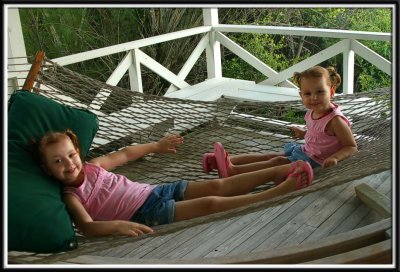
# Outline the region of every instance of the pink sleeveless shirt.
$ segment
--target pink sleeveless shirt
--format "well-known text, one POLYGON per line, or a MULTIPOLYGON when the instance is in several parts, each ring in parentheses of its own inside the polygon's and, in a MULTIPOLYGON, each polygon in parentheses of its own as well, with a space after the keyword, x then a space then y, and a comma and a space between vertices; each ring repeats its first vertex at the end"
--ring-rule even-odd
POLYGON ((339 140, 334 136, 327 134, 325 130, 328 123, 336 116, 341 116, 350 127, 350 122, 343 114, 340 110, 338 105, 333 104, 333 111, 317 120, 312 119, 312 111, 308 110, 305 115, 305 119, 306 123, 307 131, 304 138, 306 143, 302 147, 302 151, 308 156, 315 161, 320 164, 322 164, 324 160, 336 152, 343 147, 339 140))
POLYGON ((64 187, 63 193, 70 193, 77 197, 81 202, 93 220, 130 220, 133 215, 145 201, 151 192, 155 185, 140 183, 131 181, 124 176, 107 171, 101 167, 90 163, 84 162, 83 169, 85 175, 83 183, 77 188, 69 186, 64 187))

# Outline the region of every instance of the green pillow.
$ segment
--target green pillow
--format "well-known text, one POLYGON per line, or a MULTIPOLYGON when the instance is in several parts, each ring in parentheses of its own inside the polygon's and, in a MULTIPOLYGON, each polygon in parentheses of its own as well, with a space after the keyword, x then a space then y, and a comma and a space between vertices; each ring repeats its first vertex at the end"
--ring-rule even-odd
POLYGON ((91 112, 62 105, 48 98, 26 91, 18 91, 10 97, 8 109, 8 250, 25 251, 43 253, 54 253, 77 247, 77 241, 71 220, 61 196, 61 184, 44 173, 28 151, 27 146, 31 139, 39 137, 49 130, 56 131, 69 128, 76 133, 80 140, 83 158, 86 156, 98 128, 97 116, 91 112))

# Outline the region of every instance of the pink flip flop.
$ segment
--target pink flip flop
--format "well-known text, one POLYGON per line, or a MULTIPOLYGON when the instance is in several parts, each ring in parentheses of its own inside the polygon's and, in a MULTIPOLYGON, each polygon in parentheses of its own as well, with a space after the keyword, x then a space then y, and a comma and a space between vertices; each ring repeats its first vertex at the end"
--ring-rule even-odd
POLYGON ((217 168, 219 173, 219 177, 224 178, 229 176, 228 173, 227 169, 229 166, 229 156, 227 152, 224 149, 223 145, 219 142, 215 142, 214 147, 215 161, 216 159, 217 168))
POLYGON ((214 153, 206 153, 204 154, 203 155, 202 164, 204 173, 209 174, 209 172, 213 171, 213 170, 217 169, 217 165, 214 153))
POLYGON ((312 182, 314 177, 313 174, 313 170, 310 164, 306 161, 295 161, 297 162, 293 162, 291 167, 288 172, 288 178, 291 177, 296 177, 296 190, 298 190, 309 186, 312 182), (307 178, 307 183, 305 187, 302 187, 302 185, 301 176, 303 172, 306 172, 308 179, 307 178), (303 163, 302 164, 302 169, 301 167, 302 172, 298 173, 294 173, 295 170, 299 162, 303 163))

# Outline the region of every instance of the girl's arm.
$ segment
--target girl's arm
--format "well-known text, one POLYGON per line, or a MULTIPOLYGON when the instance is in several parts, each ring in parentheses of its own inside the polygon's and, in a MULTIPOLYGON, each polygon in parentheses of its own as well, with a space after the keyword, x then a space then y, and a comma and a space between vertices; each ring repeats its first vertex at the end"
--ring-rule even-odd
POLYGON ((139 144, 132 146, 125 147, 122 149, 108 154, 100 157, 95 158, 89 161, 89 162, 100 166, 106 170, 111 170, 132 160, 135 160, 144 156, 150 153, 176 153, 176 147, 183 143, 183 136, 171 134, 162 138, 157 142, 148 143, 144 144, 139 144))
POLYGON ((341 116, 337 116, 331 120, 329 125, 329 129, 339 140, 344 147, 333 154, 324 161, 322 165, 324 167, 328 167, 336 164, 340 161, 345 159, 353 155, 358 152, 357 145, 350 127, 347 124, 341 116))
POLYGON ((306 133, 306 129, 303 128, 298 126, 289 126, 289 130, 290 129, 292 133, 294 138, 304 139, 304 137, 306 133))
POLYGON ((71 194, 64 194, 64 200, 76 226, 83 235, 88 236, 99 236, 116 235, 139 236, 146 233, 153 233, 153 230, 148 226, 133 222, 121 220, 103 221, 93 221, 91 217, 87 212, 81 203, 76 197, 71 194))

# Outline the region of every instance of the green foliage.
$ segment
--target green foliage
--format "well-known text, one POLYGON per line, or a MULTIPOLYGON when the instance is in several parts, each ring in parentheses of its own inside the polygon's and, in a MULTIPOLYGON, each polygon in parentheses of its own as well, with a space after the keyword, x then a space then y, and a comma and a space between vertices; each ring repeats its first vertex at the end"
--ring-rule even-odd
MULTIPOLYGON (((375 32, 392 32, 392 26, 391 9, 360 9, 355 15, 354 17, 350 18, 353 30, 359 30, 375 32)), ((381 71, 370 63, 359 57, 356 60, 356 72, 355 89, 362 91, 366 91, 380 87, 387 87, 391 86, 392 81, 390 76, 381 71)), ((390 61, 392 60, 392 46, 390 42, 374 41, 360 41, 360 42, 386 59, 390 61)))
MULTIPOLYGON (((39 9, 19 8, 20 13, 27 54, 32 56, 39 50, 44 50, 47 57, 51 59, 104 47, 133 40, 142 38, 135 30, 140 28, 137 19, 137 15, 141 13, 140 10, 130 9, 105 9, 75 8, 71 9, 65 8, 49 8, 39 9)), ((110 76, 111 72, 122 58, 124 54, 116 54, 102 58, 70 65, 70 68, 88 76, 104 81, 110 76)))
MULTIPOLYGON (((251 53, 260 60, 268 65, 273 69, 278 70, 282 70, 290 67, 292 60, 290 60, 284 55, 285 49, 285 41, 283 37, 273 37, 273 35, 259 34, 232 34, 228 37, 251 53)), ((253 80, 257 82, 264 80, 265 76, 252 67, 244 61, 231 53, 227 50, 224 50, 224 56, 222 64, 223 66, 223 76, 228 77, 249 80, 253 80)))
MULTIPOLYGON (((27 53, 32 56, 39 50, 44 50, 51 59, 82 52, 203 25, 202 8, 88 8, 19 8, 27 53)), ((323 8, 222 8, 218 10, 220 24, 242 24, 276 26, 290 26, 384 32, 392 32, 392 10, 388 8, 323 8)), ((279 72, 307 58, 336 43, 338 39, 328 38, 246 33, 226 33, 227 36, 274 70, 279 72)), ((178 73, 200 39, 201 35, 153 45, 140 49, 173 72, 178 73)), ((391 85, 391 77, 387 75, 360 57, 356 56, 355 63, 355 91, 363 91, 391 85)), ((260 82, 266 79, 264 75, 225 48, 221 46, 223 76, 260 82)), ((105 82, 126 53, 120 53, 71 65, 71 69, 105 82)), ((143 87, 146 93, 163 95, 171 84, 146 68, 142 67, 143 87)), ((203 54, 185 80, 190 84, 195 84, 204 80, 207 76, 205 58, 203 54)), ((374 41, 359 41, 388 60, 392 60, 392 47, 390 42, 374 41)), ((323 66, 335 66, 341 75, 343 70, 343 56, 338 55, 322 63, 323 66)), ((119 87, 130 88, 127 73, 119 83, 119 87)))
MULTIPOLYGON (((40 8, 36 9, 24 8, 19 9, 27 54, 33 57, 38 50, 44 50, 47 57, 51 59, 132 41, 202 25, 202 16, 201 9, 170 9, 164 8, 160 9, 140 8, 136 9, 122 8, 40 8)), ((154 45, 141 49, 172 71, 178 72, 198 42, 200 37, 193 37, 154 45)), ((102 81, 106 81, 126 53, 118 53, 111 55, 70 65, 69 68, 88 76, 102 81)), ((142 79, 145 92, 152 94, 163 94, 170 84, 170 83, 143 67, 142 79)), ((196 65, 186 82, 198 82, 204 80, 205 68, 196 65)), ((128 74, 126 74, 118 85, 124 88, 130 89, 128 74)))
POLYGON ((366 91, 375 89, 380 88, 384 86, 391 86, 392 84, 391 77, 376 68, 371 64, 362 59, 357 62, 361 63, 358 67, 363 72, 359 72, 359 74, 357 80, 354 84, 359 87, 357 88, 361 91, 366 91))
POLYGON ((305 122, 304 117, 305 113, 303 112, 301 112, 290 109, 290 110, 284 112, 284 113, 281 118, 286 121, 297 124, 301 124, 305 125, 305 122))
MULTIPOLYGON (((249 11, 241 9, 220 9, 222 19, 221 23, 230 24, 247 24, 277 26, 288 26, 307 27, 364 31, 375 32, 392 32, 391 26, 392 22, 391 15, 391 9, 379 8, 313 8, 291 9, 249 9, 249 11)), ((233 40, 273 69, 279 72, 338 42, 339 39, 314 37, 301 37, 259 34, 230 34, 227 36, 233 40)), ((355 92, 366 91, 380 87, 391 86, 391 77, 363 59, 356 56, 355 61, 355 92)), ((267 79, 262 74, 230 53, 224 51, 223 68, 223 76, 251 80, 258 82, 267 79)), ((390 42, 376 41, 360 41, 365 45, 388 60, 392 59, 391 54, 392 50, 390 42)), ((343 57, 341 54, 319 64, 326 67, 334 66, 341 75, 343 70, 343 57)), ((338 87, 337 93, 342 91, 342 86, 338 87)))

